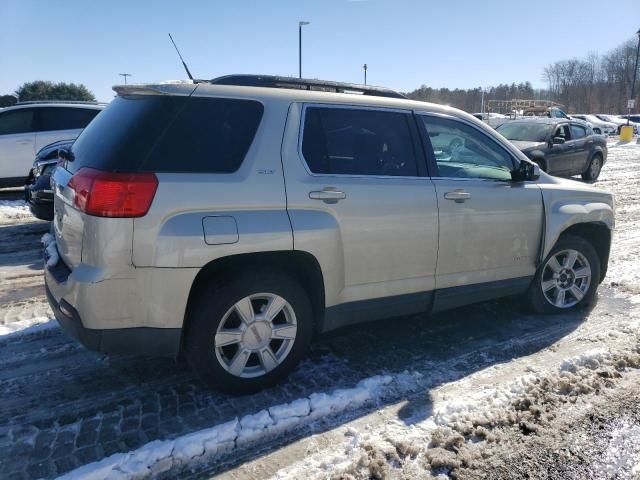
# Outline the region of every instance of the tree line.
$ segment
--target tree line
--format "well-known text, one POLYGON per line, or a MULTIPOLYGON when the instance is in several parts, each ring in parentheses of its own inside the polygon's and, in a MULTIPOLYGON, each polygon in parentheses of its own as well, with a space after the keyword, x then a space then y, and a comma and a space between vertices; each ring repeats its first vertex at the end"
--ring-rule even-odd
MULTIPOLYGON (((483 89, 479 87, 468 89, 431 88, 425 85, 405 94, 412 99, 448 105, 470 112, 481 112, 484 97, 485 112, 488 100, 535 99, 549 100, 562 104, 568 113, 610 113, 617 114, 626 112, 627 101, 630 97, 636 51, 637 39, 631 39, 603 55, 591 53, 581 60, 577 58, 557 61, 544 68, 542 77, 549 87, 541 89, 534 89, 529 81, 495 86, 483 89)), ((95 101, 94 95, 82 84, 55 83, 46 81, 26 82, 17 89, 14 95, 0 95, 0 107, 11 105, 17 101, 42 100, 78 100, 95 101)), ((640 85, 636 86, 636 111, 640 111, 640 85)))
MULTIPOLYGON (((637 39, 631 39, 603 55, 592 53, 581 59, 560 60, 545 67, 542 77, 549 87, 535 90, 529 82, 502 84, 484 89, 485 112, 487 100, 538 99, 549 100, 562 104, 568 113, 607 113, 618 114, 627 112, 626 104, 631 94, 637 39)), ((405 94, 412 99, 449 105, 470 112, 480 112, 482 103, 482 88, 462 89, 434 88, 423 86, 405 94)), ((636 84, 636 111, 640 110, 640 85, 636 84)))

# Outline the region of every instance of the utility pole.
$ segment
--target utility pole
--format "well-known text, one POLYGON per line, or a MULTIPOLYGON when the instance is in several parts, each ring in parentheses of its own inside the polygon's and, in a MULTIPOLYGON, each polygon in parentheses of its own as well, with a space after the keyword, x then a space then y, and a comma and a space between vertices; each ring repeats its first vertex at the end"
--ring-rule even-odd
POLYGON ((126 73, 119 73, 118 75, 122 76, 124 79, 124 84, 127 85, 127 77, 132 76, 132 74, 126 73))
POLYGON ((299 78, 302 78, 302 27, 311 23, 307 21, 299 21, 299 78))
POLYGON ((366 63, 363 65, 364 75, 364 84, 366 87, 367 83, 367 71, 368 67, 366 63))
POLYGON ((630 126, 630 121, 631 109, 635 107, 635 88, 637 75, 638 63, 638 58, 640 54, 640 28, 636 33, 638 37, 638 42, 634 67, 634 71, 632 87, 631 92, 631 97, 628 103, 628 109, 627 126, 630 126))

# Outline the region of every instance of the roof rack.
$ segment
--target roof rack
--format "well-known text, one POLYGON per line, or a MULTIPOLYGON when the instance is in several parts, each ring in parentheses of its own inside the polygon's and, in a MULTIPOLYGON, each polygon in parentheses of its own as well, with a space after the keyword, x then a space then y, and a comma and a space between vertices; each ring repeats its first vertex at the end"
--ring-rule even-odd
POLYGON ((358 84, 331 81, 267 75, 234 74, 218 77, 208 81, 208 83, 217 85, 253 86, 260 87, 292 89, 356 94, 385 97, 398 98, 408 98, 398 92, 387 88, 358 84))
POLYGON ((37 101, 30 101, 18 102, 14 105, 44 104, 52 103, 71 104, 97 105, 106 105, 106 102, 90 101, 83 101, 61 100, 39 100, 37 101))

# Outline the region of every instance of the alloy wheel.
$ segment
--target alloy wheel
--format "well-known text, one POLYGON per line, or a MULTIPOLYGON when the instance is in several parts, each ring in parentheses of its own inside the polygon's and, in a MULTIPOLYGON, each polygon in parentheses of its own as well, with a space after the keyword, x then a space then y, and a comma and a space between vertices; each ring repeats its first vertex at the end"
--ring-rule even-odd
POLYGON ((555 253, 545 264, 541 278, 541 286, 544 297, 551 304, 558 308, 570 308, 578 304, 587 293, 591 283, 591 267, 585 256, 576 250, 568 249, 555 253))
POLYGON ((284 298, 272 293, 259 293, 245 297, 234 304, 225 314, 216 331, 214 342, 216 356, 222 367, 232 375, 243 378, 251 378, 265 375, 281 364, 289 354, 295 341, 297 332, 297 320, 293 308, 284 298))

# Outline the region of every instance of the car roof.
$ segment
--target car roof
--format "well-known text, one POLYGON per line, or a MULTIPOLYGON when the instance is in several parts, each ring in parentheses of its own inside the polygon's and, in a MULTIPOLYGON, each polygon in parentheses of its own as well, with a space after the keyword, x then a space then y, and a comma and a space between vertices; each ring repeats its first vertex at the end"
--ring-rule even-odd
MULTIPOLYGON (((539 117, 521 117, 508 122, 501 125, 513 123, 534 123, 549 124, 553 125, 554 124, 570 122, 570 119, 561 118, 539 117)), ((576 123, 586 123, 580 120, 579 119, 576 123)))
POLYGON ((264 103, 273 102, 287 102, 328 103, 348 105, 357 105, 434 112, 463 117, 467 119, 473 119, 474 123, 485 125, 470 114, 452 107, 403 98, 399 98, 353 93, 343 93, 287 88, 278 88, 200 83, 195 84, 175 83, 163 83, 165 84, 117 85, 112 88, 119 96, 134 95, 179 95, 186 96, 191 95, 201 97, 213 96, 220 97, 251 99, 264 103))

